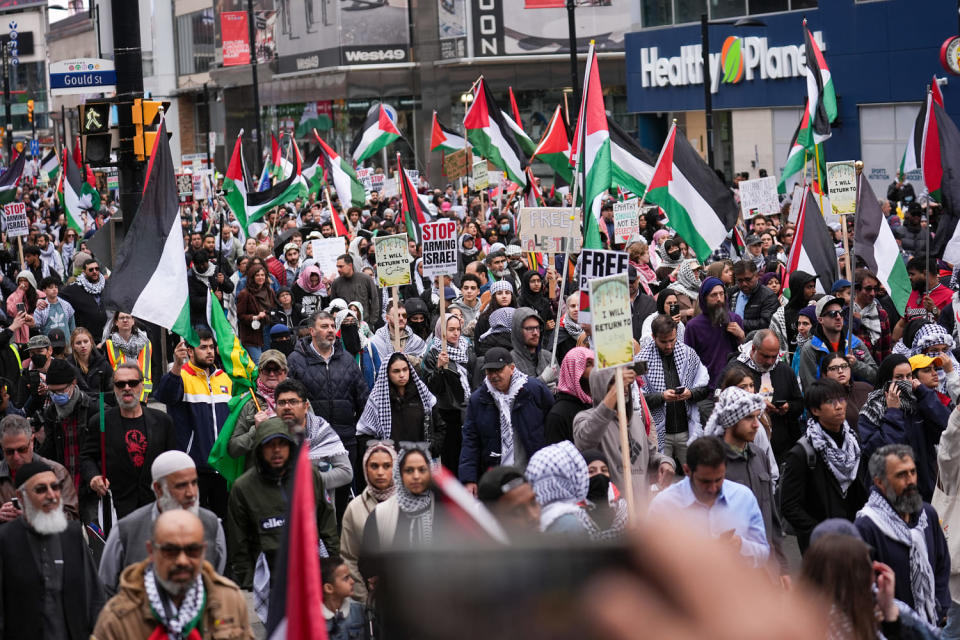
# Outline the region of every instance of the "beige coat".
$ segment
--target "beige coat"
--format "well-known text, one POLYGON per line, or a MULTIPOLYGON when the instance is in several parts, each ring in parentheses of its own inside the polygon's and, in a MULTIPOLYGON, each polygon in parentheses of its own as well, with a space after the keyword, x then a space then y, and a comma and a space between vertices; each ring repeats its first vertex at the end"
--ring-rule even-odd
MULTIPOLYGON (((143 576, 150 559, 126 567, 121 575, 119 592, 108 601, 99 615, 91 640, 147 640, 154 631, 158 623, 151 611, 144 587, 143 576)), ((253 640, 254 636, 250 624, 245 596, 235 583, 217 574, 209 563, 205 561, 202 569, 203 581, 206 592, 206 603, 200 628, 203 640, 253 640)))
POLYGON ((345 510, 342 520, 342 527, 340 539, 340 554, 355 581, 354 590, 354 599, 361 603, 365 603, 367 598, 367 590, 358 568, 358 558, 363 537, 364 528, 368 517, 374 510, 378 503, 366 488, 360 495, 352 499, 345 510))

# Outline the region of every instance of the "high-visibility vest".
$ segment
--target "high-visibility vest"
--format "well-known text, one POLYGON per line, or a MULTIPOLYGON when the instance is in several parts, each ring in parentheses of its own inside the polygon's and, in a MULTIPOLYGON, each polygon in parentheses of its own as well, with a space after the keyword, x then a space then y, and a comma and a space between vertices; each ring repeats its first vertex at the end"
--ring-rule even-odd
MULTIPOLYGON (((152 379, 151 366, 152 346, 149 340, 146 344, 140 351, 137 358, 137 363, 142 373, 143 381, 143 386, 140 398, 141 402, 145 402, 152 391, 152 379)), ((108 339, 105 343, 106 353, 109 362, 114 372, 119 365, 126 361, 126 357, 122 350, 113 343, 112 339, 108 339)))

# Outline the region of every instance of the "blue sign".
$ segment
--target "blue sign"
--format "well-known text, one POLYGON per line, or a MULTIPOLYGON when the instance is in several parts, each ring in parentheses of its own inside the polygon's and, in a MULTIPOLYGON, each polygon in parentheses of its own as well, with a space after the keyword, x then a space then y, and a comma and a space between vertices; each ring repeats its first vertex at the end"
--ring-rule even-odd
POLYGON ((37 139, 31 139, 30 144, 30 153, 33 158, 38 158, 40 153, 39 144, 37 139))
POLYGON ((50 64, 49 70, 51 95, 59 95, 101 93, 112 92, 116 90, 116 73, 113 61, 93 58, 80 58, 54 62, 50 64))

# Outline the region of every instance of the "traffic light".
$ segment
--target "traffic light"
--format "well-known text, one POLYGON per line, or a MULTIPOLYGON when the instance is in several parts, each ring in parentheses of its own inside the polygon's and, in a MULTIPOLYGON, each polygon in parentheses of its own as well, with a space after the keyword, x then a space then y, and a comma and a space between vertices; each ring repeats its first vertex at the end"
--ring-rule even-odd
POLYGON ((88 102, 80 107, 80 115, 81 133, 84 138, 84 161, 91 166, 102 166, 110 164, 110 156, 112 136, 109 124, 110 102, 88 102))
POLYGON ((34 100, 30 98, 27 102, 27 112, 28 122, 33 123, 34 113, 34 100))
POLYGON ((152 152, 157 134, 156 128, 160 123, 161 109, 165 111, 169 108, 171 102, 166 102, 138 98, 134 100, 134 104, 132 108, 132 121, 136 128, 136 133, 133 139, 135 155, 139 161, 145 161, 152 152))

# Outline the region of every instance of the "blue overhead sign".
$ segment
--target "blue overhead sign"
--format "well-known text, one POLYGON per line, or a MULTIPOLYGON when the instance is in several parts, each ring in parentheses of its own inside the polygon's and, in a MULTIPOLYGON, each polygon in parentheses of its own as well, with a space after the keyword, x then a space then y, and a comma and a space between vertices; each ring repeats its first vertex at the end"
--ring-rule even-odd
POLYGON ((50 87, 52 95, 103 93, 114 92, 116 88, 116 73, 113 61, 93 58, 82 58, 55 62, 50 64, 50 87))

